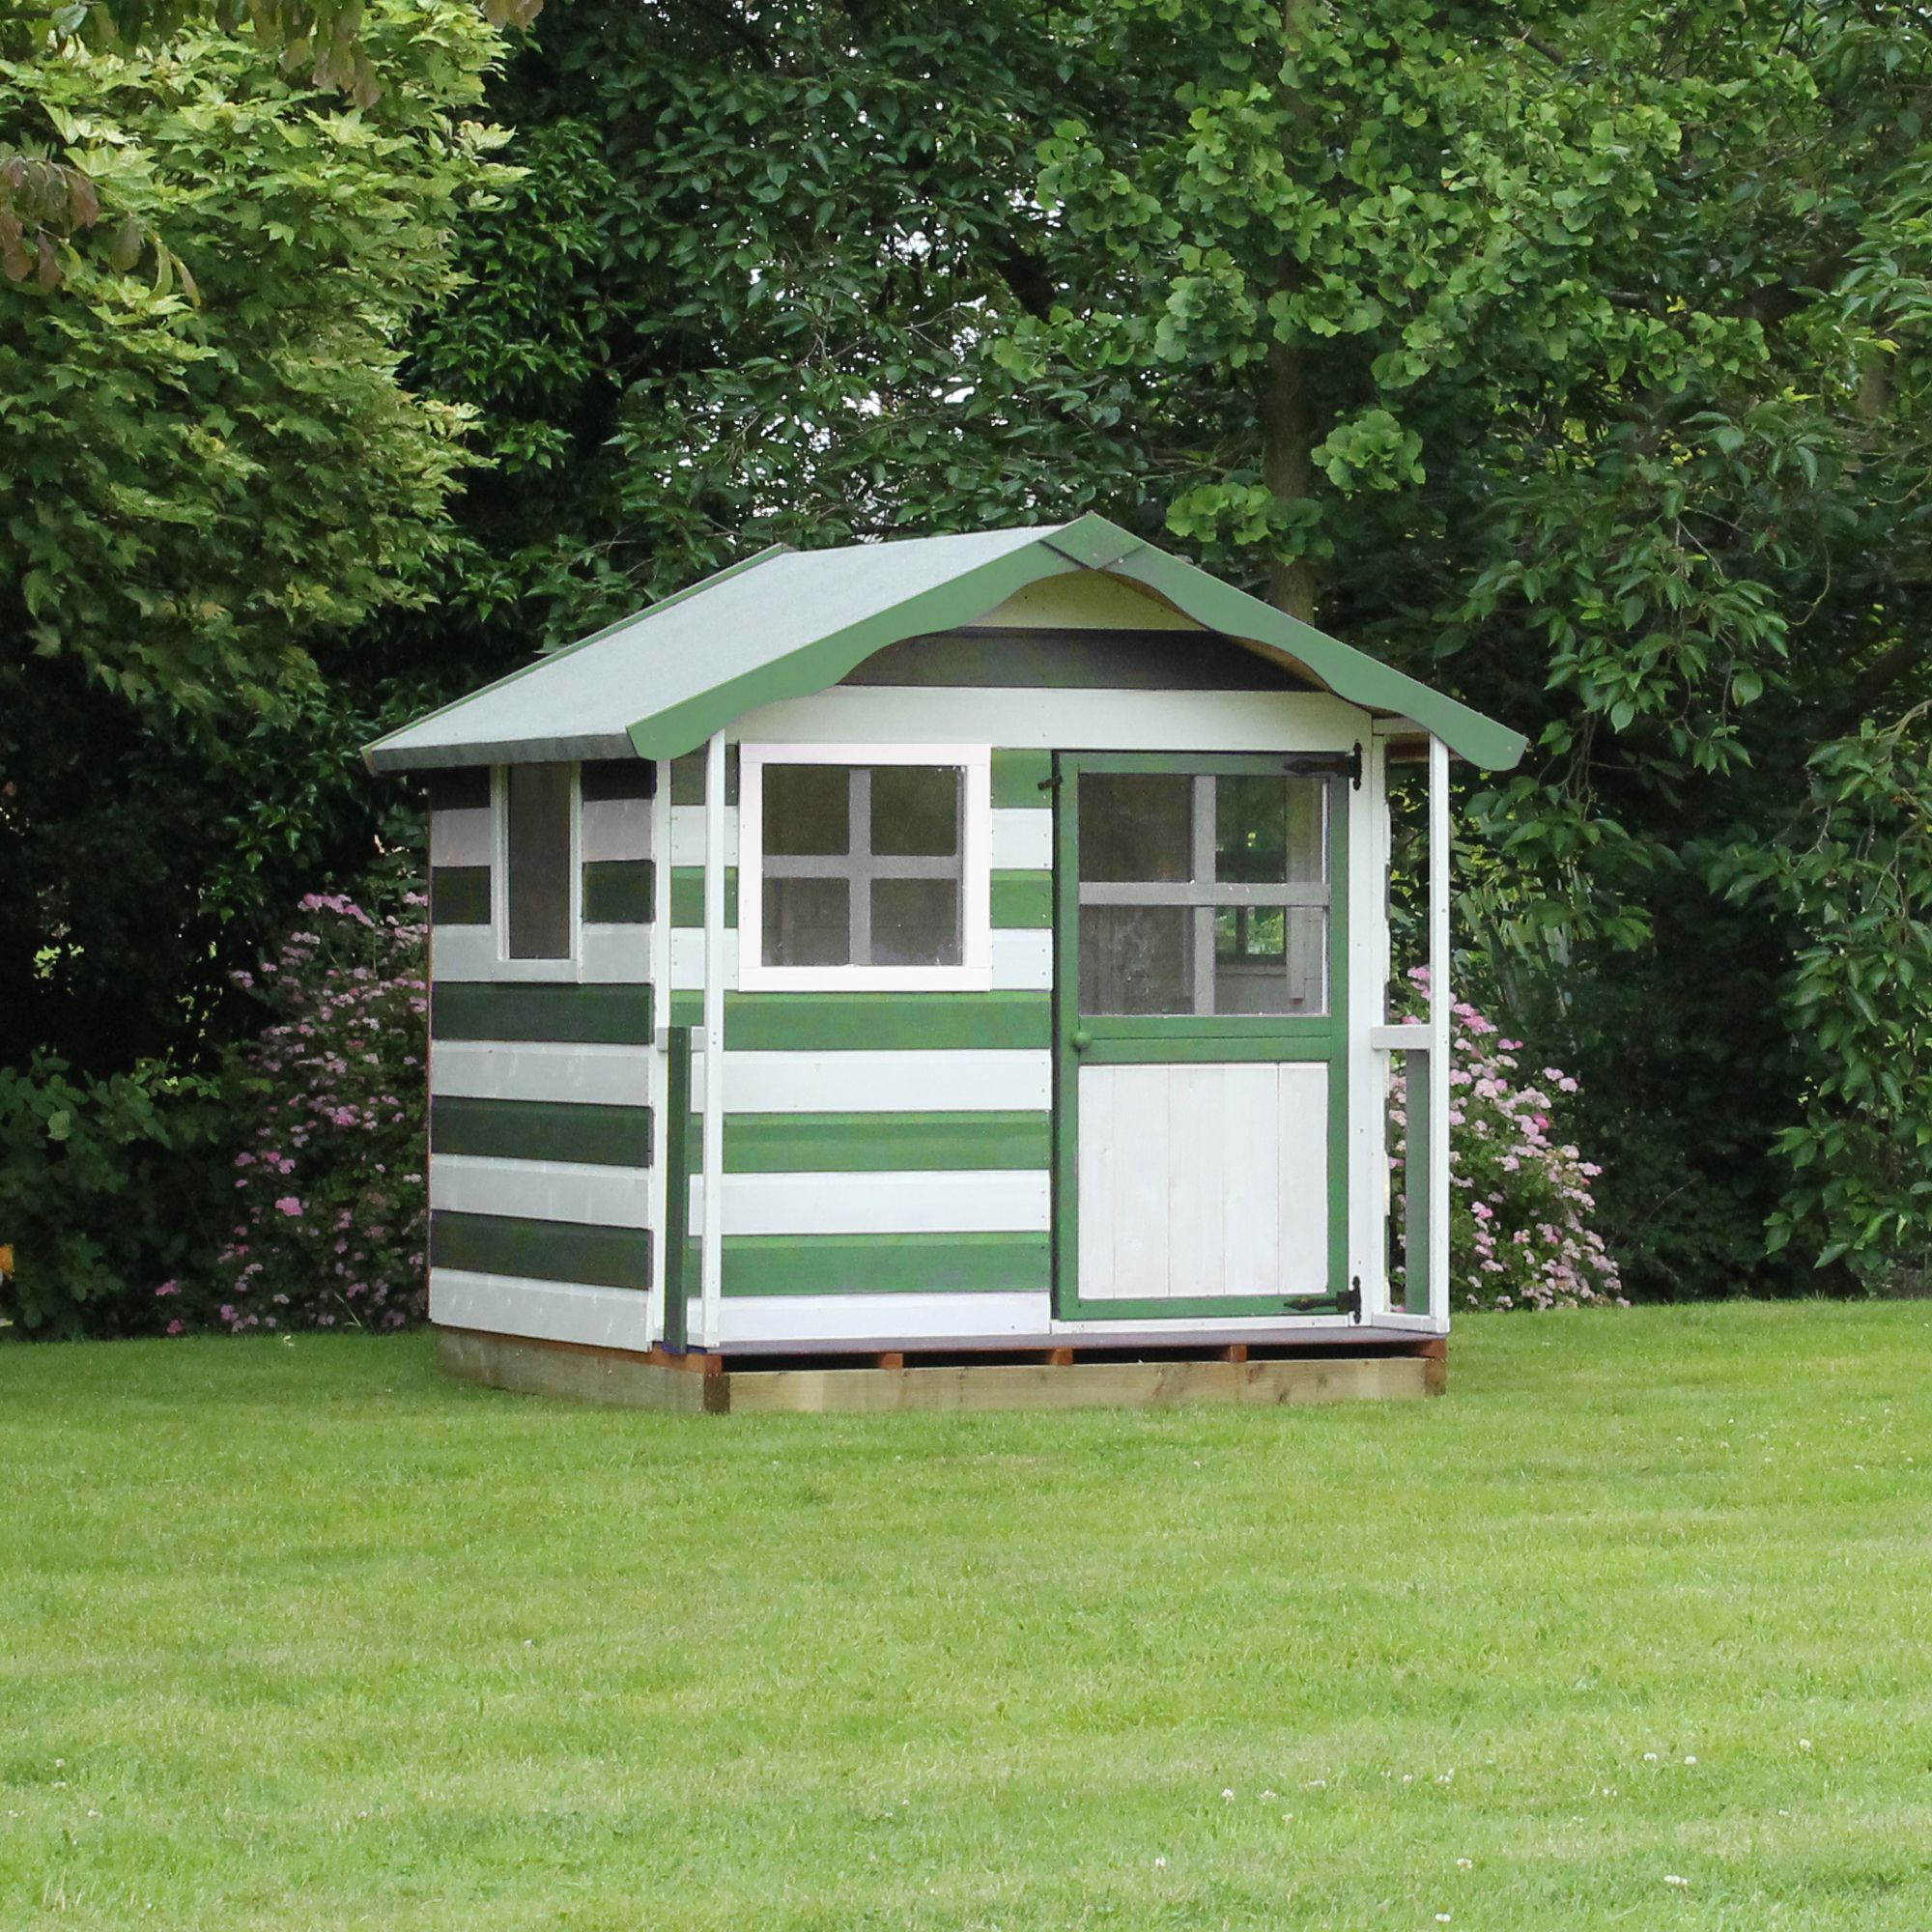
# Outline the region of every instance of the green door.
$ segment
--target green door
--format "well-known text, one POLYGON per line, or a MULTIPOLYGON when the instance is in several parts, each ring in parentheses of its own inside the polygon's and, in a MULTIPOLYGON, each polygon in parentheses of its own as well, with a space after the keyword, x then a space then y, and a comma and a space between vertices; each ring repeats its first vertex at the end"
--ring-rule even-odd
POLYGON ((1147 1319, 1326 1312, 1348 1306, 1346 990, 1347 775, 1342 758, 1065 753, 1057 760, 1055 1228, 1056 1312, 1064 1319, 1147 1319))

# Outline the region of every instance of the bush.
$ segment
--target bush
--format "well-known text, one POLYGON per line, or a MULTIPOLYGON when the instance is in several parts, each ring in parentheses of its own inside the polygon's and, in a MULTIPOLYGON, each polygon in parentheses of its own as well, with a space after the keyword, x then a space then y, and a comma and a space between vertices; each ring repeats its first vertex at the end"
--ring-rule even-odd
MULTIPOLYGON (((1518 1056, 1523 1043, 1500 1037, 1496 1026, 1466 1002, 1453 1006, 1450 1071, 1452 1300, 1466 1308, 1549 1308, 1610 1304, 1625 1306, 1617 1264, 1590 1221, 1595 1206, 1591 1184, 1602 1169, 1582 1159, 1577 1147, 1554 1139, 1557 1097, 1576 1094, 1578 1083, 1554 1066, 1541 1069, 1542 1085, 1518 1085, 1518 1056)), ((1406 1077, 1398 1069, 1390 1091, 1390 1151, 1400 1221, 1406 1145, 1406 1077)), ((1419 988, 1426 985, 1427 968, 1410 974, 1419 988)))
POLYGON ((234 1221, 206 1287, 165 1283, 155 1293, 165 1306, 165 1331, 357 1327, 393 1330, 426 1313, 425 1065, 427 1046, 423 897, 408 894, 397 914, 373 915, 346 896, 309 895, 299 904, 311 922, 238 982, 268 1005, 273 1022, 237 1056, 242 1083, 254 1098, 251 1122, 232 1156, 234 1221))
POLYGON ((107 1078, 76 1076, 60 1057, 38 1053, 23 1069, 0 1067, 0 1241, 14 1249, 14 1270, 0 1290, 0 1327, 18 1337, 64 1339, 151 1331, 155 1325, 150 1287, 160 1275, 185 1267, 209 1246, 213 1204, 205 1177, 223 1134, 218 1082, 177 1074, 157 1062, 107 1078))

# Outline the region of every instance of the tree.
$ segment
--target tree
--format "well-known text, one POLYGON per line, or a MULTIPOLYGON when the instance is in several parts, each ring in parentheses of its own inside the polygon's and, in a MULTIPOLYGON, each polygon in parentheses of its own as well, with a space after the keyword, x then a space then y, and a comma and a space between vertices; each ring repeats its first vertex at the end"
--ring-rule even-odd
POLYGON ((281 869, 351 845, 365 864, 371 822, 365 801, 340 818, 355 702, 325 692, 312 658, 382 604, 419 596, 463 450, 460 408, 408 392, 396 379, 403 334, 413 313, 453 290, 452 225, 503 179, 475 116, 496 38, 468 6, 386 0, 364 15, 363 43, 391 84, 373 107, 352 110, 290 78, 257 42, 204 33, 139 60, 89 50, 0 64, 0 128, 39 128, 47 161, 82 171, 119 213, 113 234, 68 244, 58 286, 27 282, 0 296, 0 625, 17 646, 0 661, 0 1027, 10 1058, 53 1043, 105 1071, 195 1039, 239 938, 267 873, 280 911, 306 885, 281 869), (307 787, 303 810, 278 816, 272 801, 307 787))

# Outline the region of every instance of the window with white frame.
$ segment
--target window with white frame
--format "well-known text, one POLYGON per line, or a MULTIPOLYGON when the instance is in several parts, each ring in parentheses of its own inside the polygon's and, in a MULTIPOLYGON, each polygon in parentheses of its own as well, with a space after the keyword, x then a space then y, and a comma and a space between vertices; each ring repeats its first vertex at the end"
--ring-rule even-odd
POLYGON ((565 762, 509 765, 498 776, 498 847, 504 883, 501 895, 500 953, 508 961, 568 962, 573 957, 575 933, 577 782, 575 767, 565 762))
POLYGON ((990 752, 984 747, 747 746, 740 753, 740 984, 751 989, 970 988, 990 986, 990 752))

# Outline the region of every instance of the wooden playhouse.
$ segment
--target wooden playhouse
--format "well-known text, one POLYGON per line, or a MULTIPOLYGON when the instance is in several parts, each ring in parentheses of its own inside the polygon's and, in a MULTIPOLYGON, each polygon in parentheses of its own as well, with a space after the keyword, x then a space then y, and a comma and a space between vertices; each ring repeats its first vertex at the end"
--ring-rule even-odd
POLYGON ((1512 731, 1092 515, 1068 525, 760 554, 376 743, 371 769, 426 775, 431 814, 431 1315, 448 1366, 496 1382, 698 1408, 1310 1397, 1439 1388, 1448 1284, 1448 758, 1507 768, 1523 749, 1512 731), (1430 1020, 1388 1024, 1388 763, 1427 763, 1430 1020), (1387 1075, 1406 1061, 1411 1161, 1400 1196, 1387 1179, 1387 1075))

